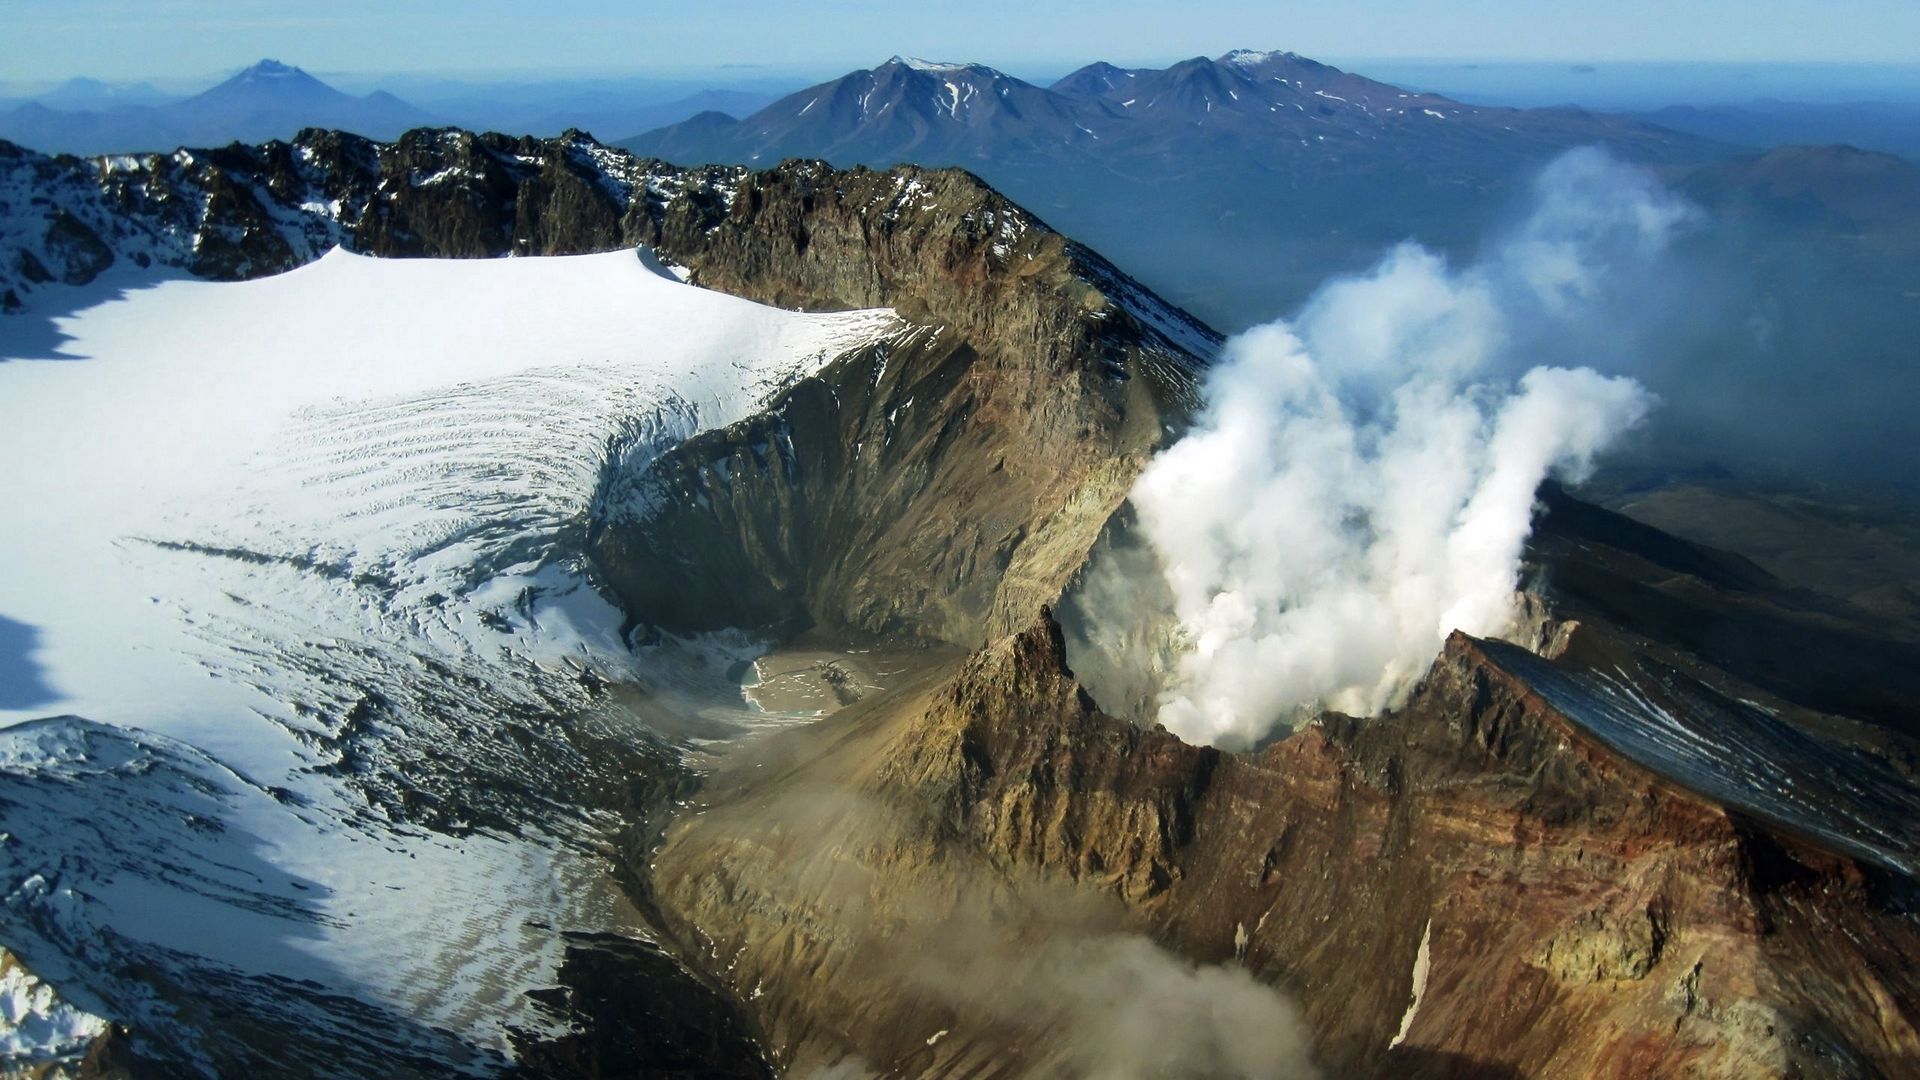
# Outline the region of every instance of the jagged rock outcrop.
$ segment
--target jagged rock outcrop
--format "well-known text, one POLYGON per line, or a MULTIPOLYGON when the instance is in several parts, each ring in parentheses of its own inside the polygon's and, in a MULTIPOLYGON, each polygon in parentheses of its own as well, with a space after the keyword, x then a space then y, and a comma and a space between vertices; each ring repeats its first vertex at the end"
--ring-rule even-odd
POLYGON ((663 257, 686 265, 694 282, 779 305, 806 309, 892 306, 926 331, 845 359, 775 401, 762 417, 688 442, 635 476, 615 469, 602 496, 594 552, 604 573, 637 620, 674 629, 816 623, 841 632, 916 636, 971 645, 1009 629, 1066 585, 1149 455, 1191 403, 1199 371, 1218 338, 962 172, 839 171, 799 162, 741 178, 724 217, 670 206, 654 241, 663 257))
MULTIPOLYGON (((605 149, 579 133, 543 140, 442 129, 418 129, 389 144, 335 131, 312 129, 287 142, 87 159, 47 156, 0 142, 0 245, 17 264, 24 255, 46 264, 44 249, 63 235, 90 254, 60 279, 81 284, 120 260, 139 268, 170 267, 220 281, 276 274, 317 257, 336 244, 374 255, 463 257, 582 253, 642 243, 662 205, 683 194, 713 202, 744 169, 678 170, 605 149)), ((15 293, 10 307, 23 303, 26 271, 0 266, 0 287, 15 293)))
POLYGON ((678 201, 722 207, 742 169, 677 169, 608 149, 576 131, 548 140, 421 128, 387 144, 332 130, 308 129, 289 142, 94 158, 49 157, 0 140, 0 307, 20 309, 35 286, 53 280, 84 285, 112 266, 173 270, 216 280, 237 280, 279 273, 317 258, 336 245, 372 255, 462 257, 563 254, 610 250, 656 239, 665 205, 678 201))
POLYGON ((1154 900, 1174 884, 1179 851, 1194 839, 1193 807, 1208 787, 1223 756, 1218 750, 1190 746, 1161 729, 1144 730, 1103 715, 1067 671, 1064 640, 1048 614, 1038 626, 998 641, 974 657, 944 690, 944 700, 901 741, 877 779, 885 789, 903 792, 930 808, 957 835, 1007 863, 1063 870, 1074 880, 1097 885, 1137 904, 1154 900), (1018 724, 1003 723, 1012 702, 1018 702, 1018 724))

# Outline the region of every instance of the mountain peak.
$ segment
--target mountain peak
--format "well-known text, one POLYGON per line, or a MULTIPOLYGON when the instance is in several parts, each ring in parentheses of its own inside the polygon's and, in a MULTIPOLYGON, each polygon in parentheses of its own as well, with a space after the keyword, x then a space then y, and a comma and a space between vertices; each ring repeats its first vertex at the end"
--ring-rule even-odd
POLYGON ((280 99, 291 95, 306 97, 325 97, 340 93, 300 68, 274 59, 263 59, 202 93, 199 98, 240 99, 254 100, 262 97, 280 99))
POLYGON ((285 139, 306 128, 340 128, 371 136, 390 136, 433 121, 429 115, 385 92, 362 98, 339 91, 301 68, 268 58, 187 99, 164 106, 172 129, 206 133, 213 139, 285 139))
POLYGON ((1236 49, 1226 53, 1218 59, 1219 63, 1245 67, 1257 67, 1274 61, 1299 59, 1298 55, 1289 51, 1236 49))
POLYGON ((302 69, 274 59, 264 59, 205 91, 191 101, 248 102, 297 100, 310 102, 344 100, 348 97, 302 69))
POLYGON ((896 65, 927 73, 951 73, 981 69, 980 65, 968 63, 939 62, 913 57, 895 55, 883 66, 896 65))
POLYGON ((305 71, 298 67, 286 64, 276 59, 266 58, 241 71, 235 78, 246 80, 300 78, 312 78, 305 71))
POLYGON ((1099 97, 1115 90, 1138 78, 1139 72, 1121 68, 1105 61, 1096 61, 1072 72, 1054 83, 1050 89, 1061 93, 1085 95, 1099 97))
POLYGON ((865 72, 852 72, 852 76, 893 74, 919 76, 951 82, 955 80, 977 84, 1016 83, 1024 85, 1023 81, 990 66, 971 62, 945 62, 896 55, 880 66, 865 72))

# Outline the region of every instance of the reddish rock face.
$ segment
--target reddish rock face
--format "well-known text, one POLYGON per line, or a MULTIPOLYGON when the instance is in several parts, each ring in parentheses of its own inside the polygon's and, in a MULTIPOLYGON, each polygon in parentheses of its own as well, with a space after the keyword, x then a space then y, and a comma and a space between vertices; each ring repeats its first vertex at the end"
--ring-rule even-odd
POLYGON ((937 1059, 898 1036, 924 1025, 931 1005, 884 966, 859 964, 874 922, 915 919, 904 898, 947 897, 932 917, 947 918, 956 882, 1050 881, 1118 902, 1102 924, 1139 928, 1192 959, 1243 966, 1297 998, 1312 1030, 1316 1061, 1331 1075, 1900 1075, 1920 1057, 1913 1010, 1920 991, 1908 960, 1920 952, 1906 878, 1690 792, 1610 748, 1516 673, 1522 651, 1456 634, 1405 708, 1375 721, 1330 716, 1257 754, 1227 755, 1105 717, 1071 678, 1057 627, 1046 620, 975 655, 941 684, 770 742, 717 778, 707 810, 675 827, 657 863, 661 898, 677 925, 692 925, 760 1010, 787 1061, 830 1060, 851 1047, 873 1065, 914 1074, 948 1070, 997 1041, 1002 1061, 1043 1037, 941 1002, 951 1056, 937 1059), (755 813, 800 790, 859 800, 860 810, 810 838, 755 813), (862 921, 845 919, 800 886, 830 866, 856 884, 862 921))

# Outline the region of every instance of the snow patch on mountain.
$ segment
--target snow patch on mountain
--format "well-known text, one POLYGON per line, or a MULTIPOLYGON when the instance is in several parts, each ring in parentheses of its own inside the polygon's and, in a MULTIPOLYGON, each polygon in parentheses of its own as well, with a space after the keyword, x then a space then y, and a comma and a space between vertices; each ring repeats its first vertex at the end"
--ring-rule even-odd
POLYGON ((951 73, 972 70, 976 65, 964 63, 940 62, 911 57, 895 56, 892 61, 914 70, 930 73, 951 73))
POLYGON ((9 1067, 16 1062, 68 1061, 81 1055, 86 1047, 108 1029, 105 1021, 62 1000, 52 987, 27 970, 10 952, 0 948, 0 1067, 9 1067))
POLYGON ((1275 50, 1261 50, 1237 49, 1224 54, 1220 59, 1221 63, 1245 67, 1258 67, 1277 60, 1294 59, 1296 54, 1290 52, 1275 50))

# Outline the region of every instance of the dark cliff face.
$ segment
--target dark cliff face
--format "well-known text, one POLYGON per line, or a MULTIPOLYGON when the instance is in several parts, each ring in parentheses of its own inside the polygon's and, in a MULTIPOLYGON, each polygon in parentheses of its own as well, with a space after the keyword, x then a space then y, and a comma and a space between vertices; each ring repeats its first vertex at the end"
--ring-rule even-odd
POLYGON ((1192 401, 1198 371, 1218 339, 962 172, 838 172, 802 162, 742 178, 728 214, 715 220, 668 214, 657 239, 662 257, 686 265, 696 283, 794 308, 892 306, 919 328, 894 342, 845 358, 775 401, 762 416, 682 445, 638 475, 609 476, 593 552, 637 621, 673 629, 817 624, 835 631, 909 636, 971 644, 1006 631, 1065 585, 1148 456, 1192 401))

